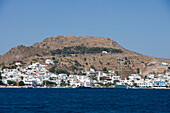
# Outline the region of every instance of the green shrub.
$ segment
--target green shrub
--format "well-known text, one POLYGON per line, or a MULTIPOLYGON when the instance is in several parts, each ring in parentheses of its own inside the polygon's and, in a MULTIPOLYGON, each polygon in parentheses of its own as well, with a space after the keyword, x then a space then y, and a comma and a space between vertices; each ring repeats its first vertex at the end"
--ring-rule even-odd
POLYGON ((49 72, 54 73, 55 73, 55 67, 53 67, 49 69, 49 72))
POLYGON ((55 82, 47 81, 43 81, 44 86, 46 84, 48 86, 57 85, 55 82))
POLYGON ((55 57, 52 57, 52 60, 55 60, 55 57))
POLYGON ((74 61, 76 66, 81 66, 81 64, 76 60, 74 61))
POLYGON ((103 70, 105 72, 107 72, 108 71, 106 67, 104 67, 103 70))
POLYGON ((33 59, 31 60, 37 62, 39 60, 35 59, 33 59))
POLYGON ((19 86, 24 86, 25 85, 23 81, 20 81, 19 84, 19 86))
POLYGON ((68 85, 64 82, 66 81, 61 80, 60 86, 65 86, 68 85))
POLYGON ((92 64, 90 67, 95 70, 96 70, 94 66, 92 64))
POLYGON ((58 63, 58 61, 54 61, 54 63, 58 63))
POLYGON ((94 47, 90 48, 83 46, 73 46, 71 47, 64 47, 63 49, 59 49, 50 51, 50 54, 54 56, 56 54, 85 54, 85 53, 89 54, 102 53, 102 51, 106 51, 112 53, 120 53, 124 52, 120 49, 107 48, 101 47, 94 47))
POLYGON ((102 65, 103 64, 99 59, 99 63, 102 65))
POLYGON ((16 86, 17 84, 15 81, 7 80, 7 83, 10 85, 16 86))
POLYGON ((84 61, 86 61, 86 58, 84 58, 84 61))
POLYGON ((136 69, 138 74, 140 73, 140 68, 138 68, 136 69))
POLYGON ((73 72, 76 68, 77 70, 77 67, 73 65, 72 64, 71 68, 73 72))
POLYGON ((68 71, 60 69, 57 69, 56 72, 56 74, 65 74, 69 75, 70 73, 68 71))

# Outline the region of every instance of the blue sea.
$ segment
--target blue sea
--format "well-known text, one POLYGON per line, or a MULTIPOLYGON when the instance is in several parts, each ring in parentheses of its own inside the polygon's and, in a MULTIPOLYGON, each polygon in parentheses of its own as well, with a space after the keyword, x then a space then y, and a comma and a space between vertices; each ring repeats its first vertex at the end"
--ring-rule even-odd
POLYGON ((148 113, 170 113, 170 90, 162 89, 107 89, 0 89, 0 113, 139 113, 143 112, 148 113))

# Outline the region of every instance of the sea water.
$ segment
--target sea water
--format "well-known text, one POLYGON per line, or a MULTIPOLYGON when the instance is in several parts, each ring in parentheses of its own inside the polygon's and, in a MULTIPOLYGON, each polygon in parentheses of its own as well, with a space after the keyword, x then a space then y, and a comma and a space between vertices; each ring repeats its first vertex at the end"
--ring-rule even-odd
POLYGON ((142 112, 149 113, 166 113, 170 112, 170 90, 162 89, 65 89, 59 88, 61 89, 0 89, 0 113, 44 113, 99 113, 138 113, 142 112))

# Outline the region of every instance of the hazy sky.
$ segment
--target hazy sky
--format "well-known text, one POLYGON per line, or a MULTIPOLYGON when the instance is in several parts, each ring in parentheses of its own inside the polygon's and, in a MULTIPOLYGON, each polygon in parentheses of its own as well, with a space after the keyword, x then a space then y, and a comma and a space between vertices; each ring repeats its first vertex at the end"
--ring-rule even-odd
POLYGON ((130 50, 141 53, 145 55, 166 58, 170 58, 170 2, 167 0, 0 0, 0 53, 1 55, 5 53, 12 48, 16 46, 21 45, 30 46, 36 42, 40 42, 48 37, 60 35, 73 36, 90 36, 107 37, 112 39, 118 42, 122 46, 130 50))

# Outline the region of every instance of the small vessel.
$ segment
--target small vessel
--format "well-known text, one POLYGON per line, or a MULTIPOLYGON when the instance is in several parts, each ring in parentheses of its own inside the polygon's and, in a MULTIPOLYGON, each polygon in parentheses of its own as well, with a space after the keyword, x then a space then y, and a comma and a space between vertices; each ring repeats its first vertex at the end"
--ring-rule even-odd
POLYGON ((92 88, 89 86, 80 86, 76 87, 81 89, 84 88, 92 88))
POLYGON ((73 89, 73 87, 64 87, 67 89, 73 89))
POLYGON ((115 85, 115 88, 118 89, 128 89, 128 87, 124 85, 115 85))
POLYGON ((29 88, 30 89, 34 87, 32 86, 28 86, 25 88, 29 88))
POLYGON ((36 86, 33 88, 42 88, 40 86, 36 86))

